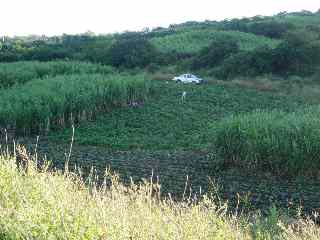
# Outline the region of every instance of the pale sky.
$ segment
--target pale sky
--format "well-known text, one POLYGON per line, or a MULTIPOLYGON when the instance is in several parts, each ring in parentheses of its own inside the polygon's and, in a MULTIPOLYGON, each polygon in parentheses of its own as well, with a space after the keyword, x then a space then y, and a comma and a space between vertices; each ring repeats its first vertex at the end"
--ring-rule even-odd
POLYGON ((17 0, 0 0, 0 36, 27 35, 31 34, 60 35, 64 33, 71 34, 83 33, 89 30, 98 33, 108 33, 119 32, 127 30, 140 30, 145 27, 151 28, 158 26, 166 27, 170 24, 191 21, 220 20, 228 18, 249 17, 257 15, 272 15, 284 11, 298 11, 302 10, 317 11, 320 7, 320 0, 227 0, 220 1, 210 0, 129 0, 17 0))

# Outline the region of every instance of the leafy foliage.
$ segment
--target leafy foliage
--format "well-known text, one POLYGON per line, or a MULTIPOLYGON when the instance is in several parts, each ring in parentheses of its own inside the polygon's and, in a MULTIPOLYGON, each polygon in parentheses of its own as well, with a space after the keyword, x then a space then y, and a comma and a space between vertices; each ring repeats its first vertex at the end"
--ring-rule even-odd
POLYGON ((122 38, 115 42, 111 47, 109 51, 110 59, 110 64, 116 67, 134 68, 135 67, 144 67, 148 65, 157 57, 157 53, 155 48, 151 45, 147 39, 139 37, 133 37, 129 38, 122 38))
POLYGON ((226 58, 233 54, 237 53, 239 51, 239 47, 237 43, 238 42, 233 39, 228 39, 230 38, 225 39, 221 38, 222 39, 215 39, 210 45, 210 46, 203 48, 198 55, 194 59, 192 64, 192 68, 195 69, 213 67, 220 63, 226 58))
POLYGON ((249 51, 245 51, 232 55, 227 59, 217 68, 213 70, 213 74, 218 77, 223 79, 232 78, 238 76, 254 76, 271 73, 279 74, 284 76, 295 75, 305 76, 314 74, 320 63, 320 40, 314 32, 306 30, 300 30, 302 31, 288 32, 283 42, 276 47, 272 49, 266 46, 249 51))

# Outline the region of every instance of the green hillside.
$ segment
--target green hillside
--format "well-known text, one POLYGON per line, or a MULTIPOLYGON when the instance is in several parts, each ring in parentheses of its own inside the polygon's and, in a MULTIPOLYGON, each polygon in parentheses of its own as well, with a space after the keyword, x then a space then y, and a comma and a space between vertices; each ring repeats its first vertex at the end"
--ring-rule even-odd
POLYGON ((300 12, 218 21, 190 22, 149 30, 101 35, 85 34, 55 36, 3 37, 0 43, 0 240, 42 239, 235 239, 319 239, 320 233, 316 211, 320 209, 319 195, 320 159, 320 12, 300 12), (204 80, 198 83, 175 82, 173 77, 191 72, 204 80), (111 173, 110 167, 119 174, 111 173))
POLYGON ((272 48, 276 47, 281 41, 272 39, 265 37, 252 34, 235 31, 218 31, 206 29, 204 30, 190 30, 180 31, 174 34, 168 36, 162 37, 157 37, 150 40, 153 45, 162 52, 167 53, 173 51, 181 53, 196 53, 200 51, 203 47, 208 47, 213 40, 217 39, 221 39, 230 38, 235 40, 240 45, 240 49, 245 50, 252 50, 259 47, 265 46, 269 46, 272 48))

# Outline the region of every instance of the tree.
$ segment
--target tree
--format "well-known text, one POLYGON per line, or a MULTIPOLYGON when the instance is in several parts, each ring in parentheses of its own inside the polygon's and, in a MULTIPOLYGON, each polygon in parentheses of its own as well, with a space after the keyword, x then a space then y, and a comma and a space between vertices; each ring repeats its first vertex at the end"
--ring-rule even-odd
POLYGON ((248 25, 248 31, 257 35, 261 35, 266 36, 272 38, 280 38, 288 31, 294 28, 293 24, 288 23, 284 23, 275 21, 265 21, 263 22, 255 22, 248 25))
POLYGON ((231 38, 215 38, 208 47, 203 48, 193 61, 192 66, 193 69, 207 68, 216 66, 231 55, 236 53, 239 51, 239 47, 237 41, 231 38))
POLYGON ((121 39, 117 40, 110 48, 109 53, 109 63, 114 66, 117 67, 133 68, 138 67, 144 67, 153 62, 154 62, 157 57, 157 53, 155 48, 151 44, 148 40, 142 37, 131 37, 133 38, 121 39))

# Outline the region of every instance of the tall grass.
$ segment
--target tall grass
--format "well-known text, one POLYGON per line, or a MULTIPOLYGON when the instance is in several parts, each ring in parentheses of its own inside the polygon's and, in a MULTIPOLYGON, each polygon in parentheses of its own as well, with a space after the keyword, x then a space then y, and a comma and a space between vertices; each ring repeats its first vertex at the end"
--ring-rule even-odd
POLYGON ((276 47, 280 42, 279 40, 275 40, 265 37, 252 34, 235 31, 197 30, 193 30, 166 36, 151 39, 151 43, 156 47, 162 52, 167 53, 167 52, 176 51, 180 53, 195 53, 199 51, 203 48, 209 46, 213 39, 218 38, 232 38, 238 41, 241 49, 246 50, 250 50, 266 45, 272 47, 276 47))
POLYGON ((39 79, 33 80, 23 85, 0 91, 0 126, 21 131, 26 134, 31 132, 48 131, 56 127, 61 127, 85 120, 93 119, 98 113, 110 111, 113 107, 122 106, 134 101, 144 101, 148 94, 150 87, 149 83, 143 75, 137 75, 133 76, 116 74, 112 75, 88 74, 81 74, 79 75, 63 75, 45 79, 39 79))
POLYGON ((96 64, 80 62, 59 61, 45 62, 31 61, 26 62, 4 63, 0 63, 0 88, 6 88, 15 85, 19 84, 23 84, 31 80, 38 78, 51 77, 59 75, 82 74, 90 74, 96 73, 105 74, 112 73, 113 69, 108 66, 104 66, 96 64))
POLYGON ((215 145, 226 162, 230 164, 235 164, 250 168, 258 168, 272 171, 283 174, 293 175, 298 174, 313 173, 318 174, 320 167, 320 106, 312 107, 292 113, 286 113, 278 111, 267 112, 265 111, 260 111, 244 115, 234 116, 223 120, 214 128, 216 136, 215 141, 215 145))
POLYGON ((68 171, 63 174, 58 172, 49 172, 46 164, 38 169, 35 158, 29 156, 23 148, 17 147, 17 156, 24 161, 23 167, 17 167, 15 158, 2 154, 0 160, 0 239, 8 240, 36 239, 40 240, 55 239, 77 240, 112 239, 181 239, 185 240, 210 239, 319 239, 320 233, 320 228, 310 221, 294 220, 294 225, 284 224, 284 218, 280 216, 276 210, 272 209, 267 217, 256 216, 250 224, 245 216, 228 216, 225 207, 218 207, 210 197, 202 196, 198 200, 189 198, 178 202, 174 201, 169 197, 161 196, 158 184, 146 181, 142 184, 133 183, 129 186, 124 186, 116 175, 107 174, 103 186, 97 187, 93 177, 87 179, 86 183, 77 175, 68 171))

